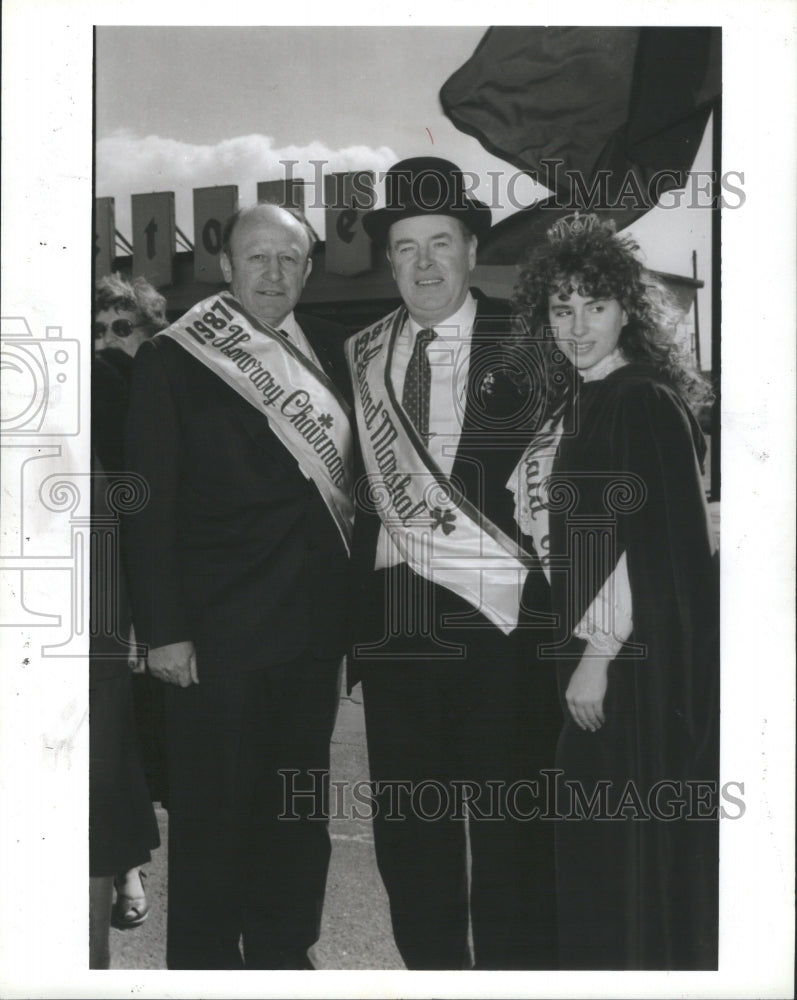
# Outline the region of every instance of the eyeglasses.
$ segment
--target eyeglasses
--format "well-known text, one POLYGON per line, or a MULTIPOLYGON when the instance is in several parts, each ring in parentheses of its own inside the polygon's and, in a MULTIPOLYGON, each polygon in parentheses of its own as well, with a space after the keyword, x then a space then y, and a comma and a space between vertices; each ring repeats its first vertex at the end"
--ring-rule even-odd
MULTIPOLYGON (((113 320, 110 326, 111 331, 120 338, 126 338, 131 335, 136 326, 126 319, 119 319, 113 320)), ((95 339, 102 337, 107 333, 109 325, 103 322, 98 321, 93 324, 93 334, 95 339)))

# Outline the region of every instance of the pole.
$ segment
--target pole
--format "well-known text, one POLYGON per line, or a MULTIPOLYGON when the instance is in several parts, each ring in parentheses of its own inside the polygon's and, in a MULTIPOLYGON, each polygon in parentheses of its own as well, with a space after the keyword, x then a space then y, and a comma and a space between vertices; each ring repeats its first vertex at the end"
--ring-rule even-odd
POLYGON ((715 397, 712 410, 711 427, 710 501, 719 501, 721 489, 721 317, 722 313, 721 296, 721 228, 720 189, 722 136, 721 131, 721 101, 717 101, 712 116, 713 159, 712 166, 713 173, 712 223, 712 379, 715 397))
MULTIPOLYGON (((700 338, 699 313, 698 306, 698 289, 696 285, 693 302, 694 314, 694 351, 696 366, 698 371, 702 371, 701 347, 700 338)), ((692 252, 692 263, 693 279, 697 282, 697 253, 694 249, 692 252)))

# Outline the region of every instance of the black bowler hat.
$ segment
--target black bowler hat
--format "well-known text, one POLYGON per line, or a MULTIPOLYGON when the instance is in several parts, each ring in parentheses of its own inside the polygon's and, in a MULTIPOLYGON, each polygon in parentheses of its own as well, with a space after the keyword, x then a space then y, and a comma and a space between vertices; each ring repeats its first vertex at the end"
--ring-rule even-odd
POLYGON ((483 237, 491 228, 491 211, 486 205, 466 193, 466 180, 461 170, 452 162, 436 157, 414 157, 400 161, 389 170, 385 177, 386 207, 365 213, 362 220, 363 227, 374 241, 386 243, 389 227, 401 219, 423 215, 443 215, 460 219, 474 236, 483 237))

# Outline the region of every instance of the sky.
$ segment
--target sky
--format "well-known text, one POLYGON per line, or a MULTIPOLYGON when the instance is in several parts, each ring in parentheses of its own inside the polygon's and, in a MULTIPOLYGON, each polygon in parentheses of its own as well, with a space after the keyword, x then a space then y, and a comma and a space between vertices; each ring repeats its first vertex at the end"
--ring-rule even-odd
MULTIPOLYGON (((424 28, 331 27, 97 28, 96 81, 97 196, 116 196, 117 227, 129 237, 129 205, 119 204, 125 195, 150 190, 175 190, 178 226, 190 221, 190 186, 237 182, 242 203, 255 197, 256 182, 285 176, 280 160, 300 160, 294 176, 316 177, 311 160, 328 160, 330 171, 357 169, 385 170, 398 160, 413 155, 438 154, 476 171, 507 170, 507 164, 487 154, 476 140, 459 132, 441 111, 437 95, 442 84, 472 53, 486 29, 482 27, 424 28)), ((517 201, 532 203, 545 191, 529 179, 517 186, 517 201)), ((323 212, 310 220, 323 231, 323 212)))
POLYGON ((144 135, 152 131, 193 143, 211 145, 231 136, 259 133, 270 135, 278 147, 295 143, 298 133, 341 148, 361 143, 365 134, 371 146, 415 144, 421 150, 430 144, 425 128, 436 113, 436 87, 469 56, 486 29, 479 27, 438 28, 318 27, 199 27, 150 28, 110 27, 98 29, 97 134, 103 139, 121 124, 144 135))
MULTIPOLYGON (((193 240, 192 188, 237 183, 241 205, 256 200, 256 182, 285 177, 284 160, 299 161, 292 173, 310 182, 308 218, 322 238, 325 230, 317 161, 323 161, 323 173, 361 169, 385 172, 396 161, 414 155, 440 155, 484 178, 474 192, 492 205, 494 222, 546 196, 546 190, 485 150, 476 139, 458 131, 441 110, 438 93, 445 81, 473 52, 485 32, 485 27, 161 27, 99 26, 96 31, 95 78, 96 195, 114 197, 117 230, 130 239, 130 194, 174 190, 177 226, 193 240), (500 172, 497 188, 487 172, 500 172), (511 200, 506 190, 514 176, 511 200)), ((709 283, 711 270, 710 213, 705 209, 654 209, 632 227, 648 267, 692 276, 692 250, 698 253, 698 275, 709 283)), ((710 361, 711 305, 707 291, 699 296, 703 364, 710 361)), ((706 137, 696 158, 695 167, 710 168, 710 145, 706 137)))

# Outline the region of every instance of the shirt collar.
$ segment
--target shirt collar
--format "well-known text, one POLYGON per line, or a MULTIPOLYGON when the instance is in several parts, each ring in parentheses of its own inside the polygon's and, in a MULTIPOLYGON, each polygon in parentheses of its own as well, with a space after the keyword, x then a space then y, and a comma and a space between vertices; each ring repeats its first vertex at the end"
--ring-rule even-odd
POLYGON ((624 366, 628 363, 619 348, 616 349, 607 355, 594 365, 588 369, 580 373, 585 382, 597 381, 604 378, 616 370, 624 366))
POLYGON ((299 329, 298 324, 293 311, 291 311, 275 329, 282 330, 290 337, 296 337, 297 332, 299 329))
MULTIPOLYGON (((451 316, 433 325, 434 330, 439 333, 445 328, 445 338, 465 338, 471 335, 476 318, 477 304, 469 290, 464 301, 458 310, 451 316)), ((429 325, 420 324, 410 315, 406 328, 414 340, 420 329, 429 329, 429 325)))

